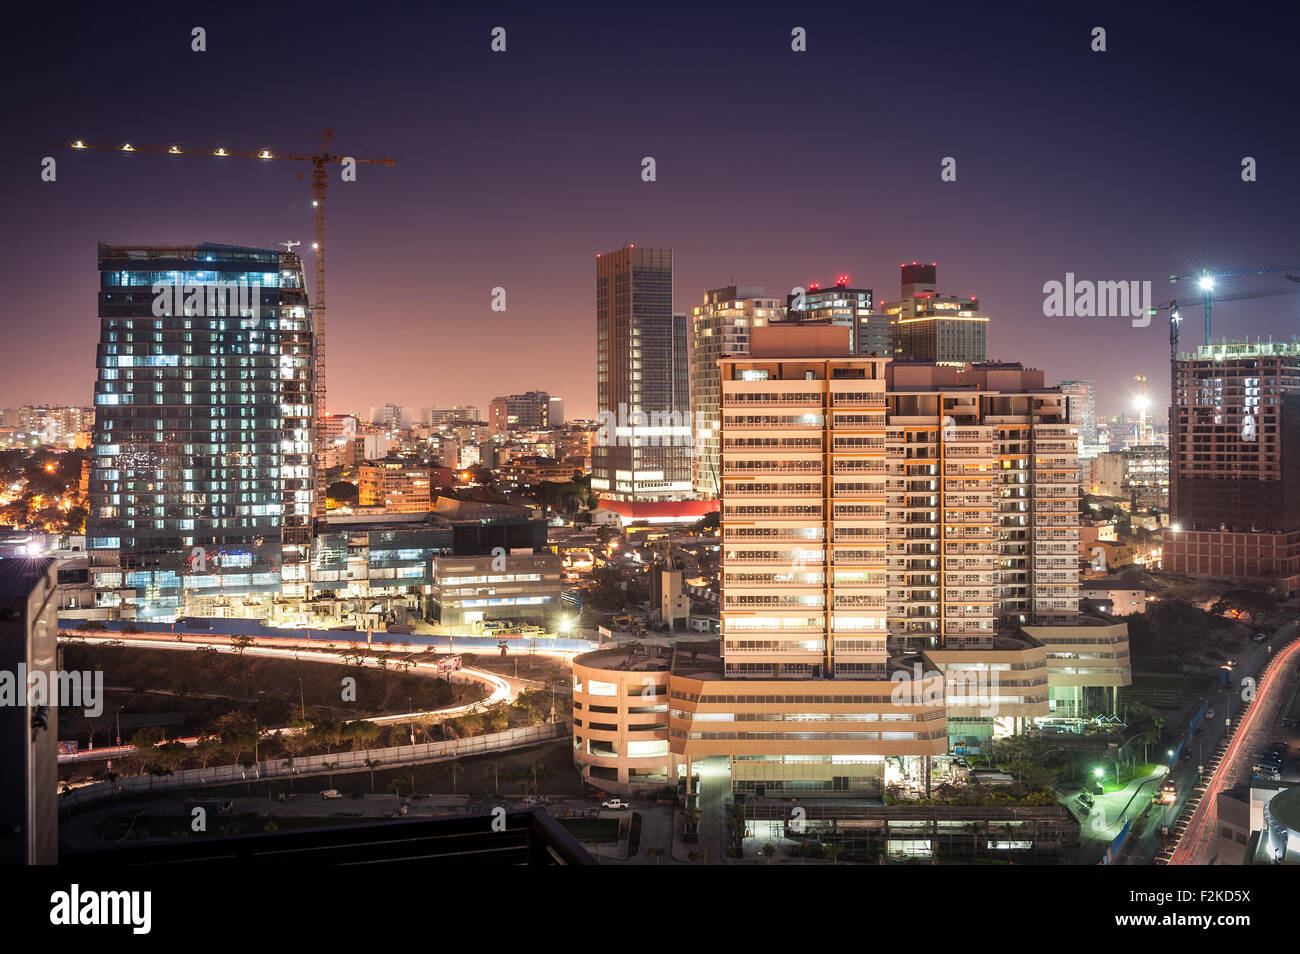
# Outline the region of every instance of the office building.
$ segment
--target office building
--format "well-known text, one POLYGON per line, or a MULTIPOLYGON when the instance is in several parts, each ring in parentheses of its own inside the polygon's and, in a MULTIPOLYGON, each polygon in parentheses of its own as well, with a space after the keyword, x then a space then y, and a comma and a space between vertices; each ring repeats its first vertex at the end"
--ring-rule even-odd
POLYGON ((1094 457, 1099 453, 1096 411, 1096 386, 1093 380, 1068 380, 1059 382, 1060 389, 1069 399, 1069 422, 1079 428, 1080 456, 1086 458, 1094 457))
MULTIPOLYGON (((508 395, 495 398, 489 404, 488 423, 492 436, 506 436, 515 432, 552 426, 550 415, 552 407, 552 397, 545 391, 530 391, 525 393, 508 395)), ((562 417, 563 404, 560 399, 559 409, 562 417)))
POLYGON ((454 406, 449 408, 426 408, 421 411, 420 421, 423 426, 430 426, 434 427, 462 422, 475 422, 483 420, 479 407, 469 406, 454 406))
POLYGON ((316 477, 313 450, 313 332, 300 258, 290 252, 211 244, 192 246, 101 246, 95 436, 87 535, 97 600, 125 618, 175 617, 190 593, 305 595, 306 558, 314 514, 316 477))
POLYGON ((639 248, 631 245, 596 257, 597 407, 601 431, 593 455, 592 489, 602 498, 603 504, 628 519, 659 519, 705 513, 709 508, 692 499, 691 448, 692 432, 689 381, 687 317, 673 312, 672 249, 639 248))
POLYGON ((58 649, 57 644, 56 561, 50 558, 0 558, 0 671, 11 681, 7 691, 16 694, 0 705, 0 865, 53 864, 58 862, 58 765, 58 704, 69 700, 31 693, 28 688, 42 683, 49 688, 64 681, 52 679, 57 669, 58 649))
POLYGON ((800 325, 833 325, 851 328, 850 353, 866 356, 889 357, 892 353, 891 316, 874 310, 874 292, 870 288, 851 288, 849 275, 839 275, 832 286, 824 288, 820 282, 810 282, 805 290, 787 295, 786 312, 781 320, 800 325))
POLYGON ((390 513, 425 513, 430 511, 432 503, 430 467, 414 461, 388 458, 383 460, 363 463, 358 469, 358 502, 360 506, 382 507, 390 513))
POLYGON ((435 558, 431 602, 439 622, 445 625, 462 625, 494 619, 553 619, 559 611, 562 571, 561 558, 551 553, 511 553, 476 557, 447 556, 435 558))
POLYGON ((1300 455, 1300 343, 1262 342, 1232 342, 1198 347, 1194 353, 1181 355, 1176 364, 1175 399, 1170 430, 1170 528, 1163 533, 1163 567, 1174 573, 1268 583, 1286 595, 1300 594, 1300 470, 1293 464, 1300 455))
POLYGON ((885 303, 882 310, 891 318, 893 333, 893 356, 900 358, 955 365, 983 363, 987 357, 987 330, 989 319, 979 313, 979 303, 977 298, 943 295, 937 291, 937 264, 914 264, 902 266, 901 299, 885 303))
POLYGON ((691 408, 694 416, 692 482, 695 493, 707 497, 716 497, 718 493, 718 477, 721 381, 718 365, 719 358, 748 354, 750 330, 779 319, 784 312, 775 299, 766 297, 761 286, 732 286, 705 291, 703 303, 692 309, 692 344, 691 408))

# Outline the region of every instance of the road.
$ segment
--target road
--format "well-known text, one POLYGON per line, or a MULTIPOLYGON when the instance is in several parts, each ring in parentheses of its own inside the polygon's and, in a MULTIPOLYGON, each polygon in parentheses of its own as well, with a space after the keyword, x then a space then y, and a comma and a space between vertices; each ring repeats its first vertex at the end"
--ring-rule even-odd
POLYGON ((1295 675, 1295 664, 1300 661, 1300 640, 1285 647, 1275 656, 1265 676, 1257 682, 1253 700, 1217 768, 1210 777, 1201 800, 1169 859, 1169 864, 1211 864, 1216 856, 1217 832, 1217 795, 1248 777, 1255 751, 1266 742, 1272 730, 1278 708, 1289 696, 1288 689, 1295 675))
MULTIPOLYGON (((522 689, 532 686, 531 680, 515 679, 478 669, 465 668, 451 674, 487 684, 491 691, 489 697, 479 702, 435 710, 372 717, 367 720, 379 724, 399 723, 419 718, 451 718, 513 701, 522 689)), ((157 638, 123 637, 119 635, 94 635, 69 631, 65 641, 73 639, 87 643, 109 644, 157 650, 190 651, 209 649, 229 653, 241 651, 226 637, 186 636, 183 643, 173 637, 157 638)), ((285 658, 340 665, 356 665, 355 659, 336 652, 304 651, 281 647, 259 646, 255 642, 242 650, 249 655, 285 658)), ((60 764, 120 757, 134 752, 133 746, 114 746, 59 756, 60 764)), ((413 671, 435 677, 447 674, 438 671, 437 662, 415 660, 413 671)), ((293 727, 265 728, 265 734, 271 735, 277 732, 288 734, 299 731, 293 727)), ((198 742, 196 737, 167 740, 181 742, 191 748, 198 742)), ((366 659, 365 665, 379 669, 376 659, 366 659)))

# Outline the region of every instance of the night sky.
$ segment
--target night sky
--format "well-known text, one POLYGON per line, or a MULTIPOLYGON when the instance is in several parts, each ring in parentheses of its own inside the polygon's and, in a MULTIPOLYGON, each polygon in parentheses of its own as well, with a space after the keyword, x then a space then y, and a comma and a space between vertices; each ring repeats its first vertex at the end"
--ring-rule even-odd
MULTIPOLYGON (((499 4, 446 13, 433 4, 321 3, 302 4, 99 4, 90 10, 24 3, 8 25, 0 205, 5 209, 0 407, 32 402, 90 404, 96 339, 96 242, 257 244, 311 240, 310 164, 57 150, 59 140, 312 152, 329 125, 343 154, 398 157, 395 168, 360 166, 357 183, 332 182, 328 214, 330 406, 485 404, 496 394, 540 388, 565 397, 570 418, 595 413, 594 254, 630 243, 675 249, 675 307, 687 312, 705 289, 733 282, 764 285, 772 296, 844 273, 885 300, 897 296, 899 262, 938 261, 940 292, 977 296, 991 318, 989 356, 1044 368, 1049 378, 1097 378, 1100 413, 1117 413, 1134 392, 1133 374, 1149 373, 1153 399, 1167 400, 1167 324, 1135 329, 1123 318, 1044 318, 1042 283, 1054 279, 1151 280, 1157 302, 1171 297, 1169 274, 1211 268, 1300 263, 1300 156, 1296 49, 1300 16, 1256 4, 1222 7, 1214 18, 1182 3, 1134 13, 1126 3, 1057 10, 1054 5, 814 4, 696 4, 499 4), (808 53, 790 51, 791 27, 808 29, 808 53), (206 27, 208 52, 190 51, 191 27, 206 27), (1258 182, 1241 182, 1242 156, 1258 160, 1258 182), (641 157, 656 157, 658 181, 641 182, 641 157), (957 158, 957 182, 940 182, 942 157, 957 158), (1108 52, 1090 51, 1092 27, 1106 27, 1108 52), (57 158, 57 182, 40 181, 42 157, 57 158), (507 288, 508 311, 490 310, 492 287, 507 288), (508 52, 492 53, 490 31, 505 26, 508 52)), ((1215 335, 1292 335, 1300 309, 1300 295, 1219 306, 1215 335)), ((1275 276, 1233 281, 1225 293, 1287 284, 1275 276)), ((1187 311, 1183 344, 1200 343, 1200 311, 1187 311)))

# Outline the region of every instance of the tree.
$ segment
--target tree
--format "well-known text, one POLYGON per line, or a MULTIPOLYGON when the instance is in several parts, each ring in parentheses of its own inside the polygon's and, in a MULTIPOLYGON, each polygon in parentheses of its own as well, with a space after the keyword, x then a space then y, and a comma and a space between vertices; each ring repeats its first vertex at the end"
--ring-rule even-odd
POLYGON ((449 765, 452 784, 452 792, 456 793, 457 780, 464 772, 463 766, 457 762, 453 762, 449 765))
POLYGON ((327 498, 331 499, 341 505, 355 505, 359 499, 359 492, 357 487, 352 483, 345 481, 338 481, 329 485, 326 490, 327 498))
POLYGON ((544 760, 538 759, 532 762, 530 766, 533 782, 533 794, 539 794, 539 779, 546 774, 546 766, 544 760))
POLYGON ((375 771, 382 763, 382 761, 378 759, 372 759, 366 758, 363 764, 369 769, 371 781, 371 791, 374 792, 374 775, 375 771))
POLYGON ((492 772, 494 779, 494 793, 499 795, 499 775, 505 764, 497 759, 489 763, 488 768, 492 772))

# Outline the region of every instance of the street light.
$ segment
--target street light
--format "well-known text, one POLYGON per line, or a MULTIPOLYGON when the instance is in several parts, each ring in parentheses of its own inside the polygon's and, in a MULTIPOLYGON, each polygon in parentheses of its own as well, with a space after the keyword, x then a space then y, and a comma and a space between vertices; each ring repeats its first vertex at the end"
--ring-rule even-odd
POLYGON ((1198 282, 1199 288, 1203 291, 1209 291, 1213 289, 1215 284, 1215 281, 1213 277, 1207 275, 1200 278, 1198 282))

